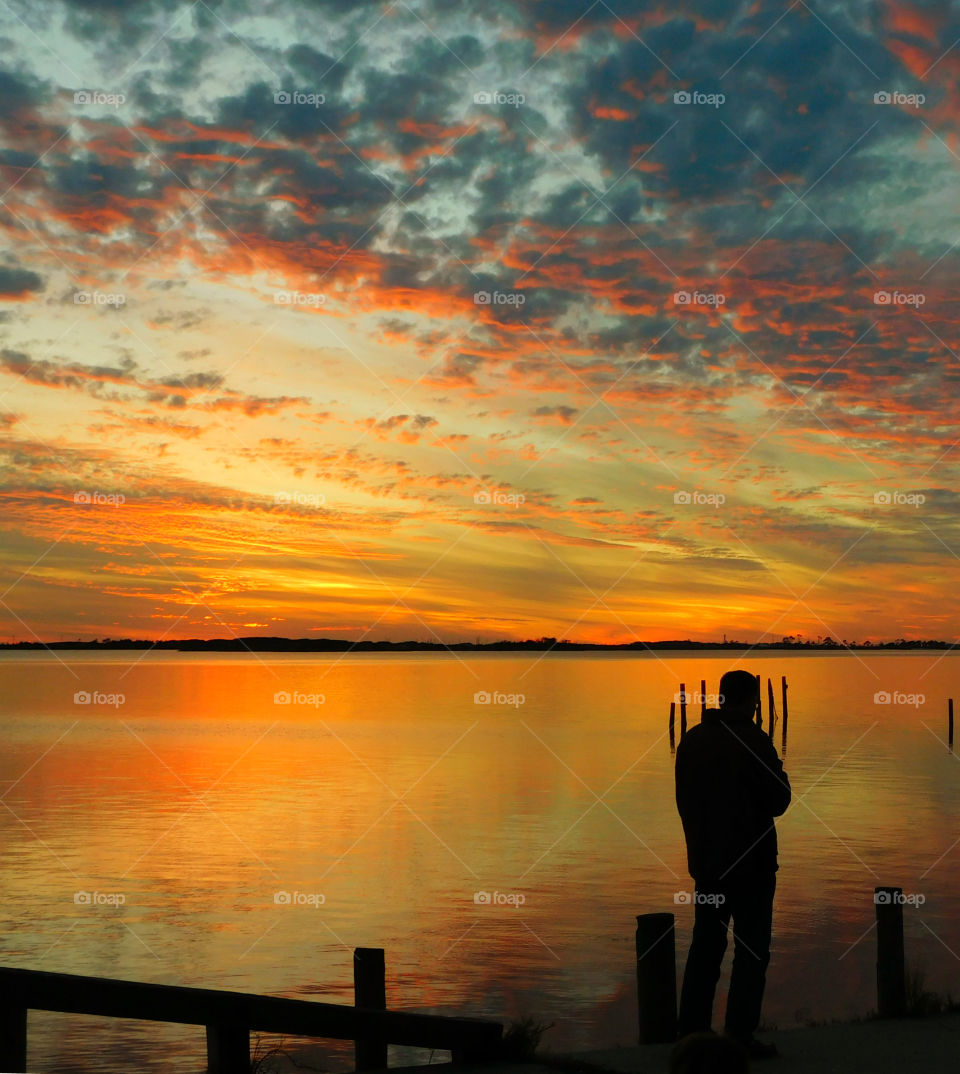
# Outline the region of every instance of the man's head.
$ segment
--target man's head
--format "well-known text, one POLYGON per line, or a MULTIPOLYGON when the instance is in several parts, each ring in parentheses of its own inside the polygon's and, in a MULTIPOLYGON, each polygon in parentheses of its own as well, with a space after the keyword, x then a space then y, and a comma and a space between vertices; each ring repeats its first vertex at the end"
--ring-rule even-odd
POLYGON ((736 719, 751 719, 755 713, 759 692, 757 677, 746 671, 740 669, 727 672, 721 678, 719 691, 721 696, 720 709, 726 717, 736 719))

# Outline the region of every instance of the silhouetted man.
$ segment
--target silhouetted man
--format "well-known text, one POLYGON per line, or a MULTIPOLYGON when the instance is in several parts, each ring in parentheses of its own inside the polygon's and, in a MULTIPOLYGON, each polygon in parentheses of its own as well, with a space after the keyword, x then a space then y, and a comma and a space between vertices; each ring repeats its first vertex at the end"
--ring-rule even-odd
POLYGON ((773 817, 783 814, 792 799, 789 782, 771 739, 754 720, 758 699, 758 680, 747 671, 737 670, 725 673, 720 682, 720 709, 707 709, 702 720, 682 738, 676 753, 676 799, 686 839, 689 871, 695 883, 695 923, 683 980, 678 1021, 679 1036, 709 1030, 715 991, 727 942, 728 923, 733 919, 734 953, 724 1031, 743 1044, 754 1059, 777 1054, 774 1046, 756 1040, 753 1035, 759 1023, 769 955, 777 865, 777 840, 773 817))

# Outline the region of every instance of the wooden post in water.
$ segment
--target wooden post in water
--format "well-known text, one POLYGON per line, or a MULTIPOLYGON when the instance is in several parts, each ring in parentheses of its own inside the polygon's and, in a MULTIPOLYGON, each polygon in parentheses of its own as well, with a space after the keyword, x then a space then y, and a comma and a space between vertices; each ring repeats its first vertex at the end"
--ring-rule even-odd
MULTIPOLYGON (((355 1006, 369 1009, 386 1010, 385 985, 385 962, 384 949, 374 948, 356 948, 354 952, 354 974, 355 1006)), ((381 1070, 387 1067, 387 1043, 384 1039, 355 1040, 355 1065, 357 1071, 381 1070)))
POLYGON ((902 891, 901 887, 875 887, 875 901, 877 932, 877 975, 878 1013, 882 1018, 903 1016, 906 1009, 906 994, 904 948, 902 891))
POLYGON ((762 709, 761 690, 762 688, 760 675, 756 675, 757 693, 756 724, 762 728, 763 723, 762 716, 762 709))
POLYGON ((785 757, 786 753, 787 741, 788 703, 787 695, 788 687, 786 676, 781 676, 781 682, 782 704, 782 730, 781 755, 785 757))
POLYGON ((673 913, 651 913, 637 916, 636 946, 637 968, 637 987, 639 1022, 639 1044, 649 1044, 671 1042, 675 1040, 677 1011, 675 946, 675 919, 673 913))
POLYGON ((669 729, 669 738, 671 749, 675 746, 675 702, 670 702, 669 729))
POLYGON ((686 700, 685 683, 680 683, 680 715, 681 719, 680 730, 681 740, 686 732, 687 719, 686 712, 686 700))
POLYGON ((772 739, 774 731, 774 715, 775 711, 774 698, 774 694, 772 685, 772 681, 768 676, 768 721, 769 735, 772 739))
POLYGON ((954 737, 954 703, 951 697, 948 701, 948 744, 952 749, 954 737))
POLYGON ((706 710, 706 681, 702 679, 700 684, 701 692, 701 721, 703 720, 706 710))

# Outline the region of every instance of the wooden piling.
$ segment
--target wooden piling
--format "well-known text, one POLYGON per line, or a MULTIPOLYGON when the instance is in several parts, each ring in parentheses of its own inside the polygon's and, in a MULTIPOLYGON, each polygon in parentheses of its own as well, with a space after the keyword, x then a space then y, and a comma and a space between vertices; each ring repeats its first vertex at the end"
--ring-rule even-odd
POLYGON ((948 701, 948 745, 952 748, 954 737, 954 702, 951 697, 948 701))
POLYGON ((671 748, 674 744, 675 740, 675 712, 676 706, 675 702, 670 702, 669 727, 669 737, 671 748))
POLYGON ((883 1018, 903 1016, 906 1009, 906 992, 904 946, 902 891, 901 887, 875 887, 875 902, 877 933, 877 979, 878 1013, 883 1018))
POLYGON ((775 712, 774 695, 772 684, 772 680, 768 677, 768 732, 770 737, 773 738, 774 728, 774 716, 775 712))
POLYGON ((788 708, 788 701, 787 696, 788 686, 786 676, 781 676, 781 683, 782 705, 782 721, 781 754, 782 758, 786 756, 787 740, 788 708))
POLYGON ((637 916, 636 946, 638 1011, 639 1017, 639 1044, 672 1043, 676 1038, 677 1002, 675 948, 675 919, 673 913, 652 913, 637 916))
MULTIPOLYGON (((384 948, 356 948, 354 952, 354 976, 355 1006, 368 1009, 386 1010, 385 983, 385 959, 384 948)), ((355 1041, 355 1067, 357 1071, 382 1070, 386 1068, 388 1045, 385 1039, 368 1038, 355 1041)))
POLYGON ((686 732, 687 727, 686 698, 685 683, 680 683, 680 734, 682 739, 686 732))
POLYGON ((706 681, 702 679, 700 684, 701 698, 701 721, 704 718, 706 710, 706 681))

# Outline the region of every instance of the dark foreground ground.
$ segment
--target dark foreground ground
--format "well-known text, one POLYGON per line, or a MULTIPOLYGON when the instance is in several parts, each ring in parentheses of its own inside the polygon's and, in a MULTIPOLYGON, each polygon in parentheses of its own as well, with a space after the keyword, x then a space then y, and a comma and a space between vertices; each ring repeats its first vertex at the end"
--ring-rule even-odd
MULTIPOLYGON (((772 1074, 925 1074, 960 1074, 960 1012, 936 1017, 834 1024, 816 1027, 771 1031, 762 1035, 762 1039, 774 1041, 781 1053, 778 1058, 753 1063, 751 1070, 768 1071, 772 1074)), ((545 1054, 540 1061, 528 1064, 457 1067, 458 1074, 556 1074, 558 1070, 570 1074, 601 1074, 604 1070, 624 1074, 667 1074, 670 1045, 652 1045, 587 1052, 564 1056, 545 1054)), ((410 1071, 426 1068, 405 1068, 410 1071)))

